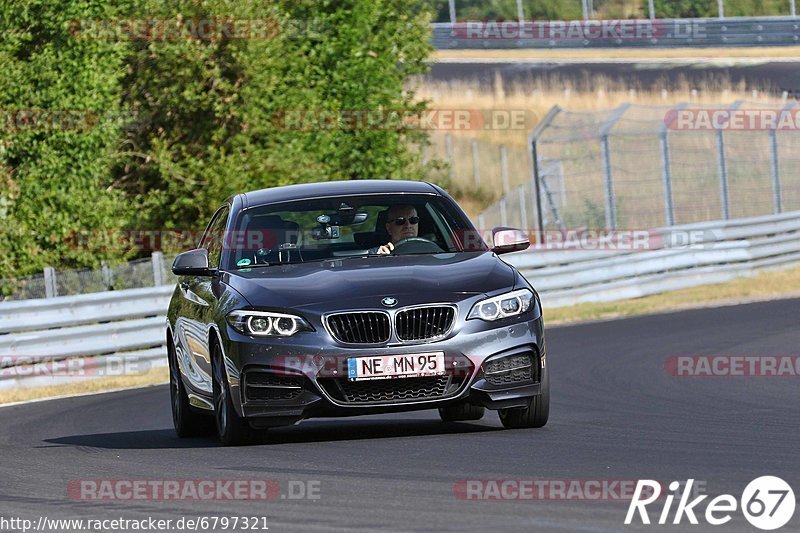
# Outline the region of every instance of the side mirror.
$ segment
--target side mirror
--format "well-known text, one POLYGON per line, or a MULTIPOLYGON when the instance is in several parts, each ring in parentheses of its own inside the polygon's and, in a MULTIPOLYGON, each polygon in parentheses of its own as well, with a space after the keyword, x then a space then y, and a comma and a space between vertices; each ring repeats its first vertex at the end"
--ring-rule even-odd
POLYGON ((176 258, 172 267, 172 271, 175 275, 182 276, 208 276, 213 275, 213 271, 209 267, 208 250, 204 249, 195 249, 179 254, 176 258))
POLYGON ((530 246, 530 242, 526 233, 518 229, 503 227, 496 227, 492 229, 494 246, 492 250, 494 253, 499 254, 527 250, 530 246))

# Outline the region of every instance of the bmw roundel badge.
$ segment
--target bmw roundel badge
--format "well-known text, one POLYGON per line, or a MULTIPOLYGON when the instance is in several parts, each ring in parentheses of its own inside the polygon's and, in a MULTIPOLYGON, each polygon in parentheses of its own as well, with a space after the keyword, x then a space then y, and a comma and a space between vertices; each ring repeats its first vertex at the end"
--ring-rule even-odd
POLYGON ((394 307, 398 303, 396 298, 390 297, 386 297, 382 299, 382 304, 387 307, 394 307))

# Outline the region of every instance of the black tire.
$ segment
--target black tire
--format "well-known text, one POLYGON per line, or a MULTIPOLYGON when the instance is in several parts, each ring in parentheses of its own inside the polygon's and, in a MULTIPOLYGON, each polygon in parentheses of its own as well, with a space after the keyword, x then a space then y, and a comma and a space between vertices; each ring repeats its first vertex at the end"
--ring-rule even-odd
POLYGON ((211 417, 195 412, 190 406, 185 388, 178 367, 174 346, 169 341, 168 346, 168 359, 170 378, 170 390, 173 424, 178 438, 187 438, 212 435, 214 427, 211 417))
POLYGON ((440 418, 444 421, 448 422, 481 420, 485 413, 485 407, 473 405, 466 402, 460 402, 443 407, 438 409, 440 418))
POLYGON ((545 426, 549 417, 549 410, 550 396, 548 372, 543 368, 541 387, 541 394, 530 399, 527 407, 501 409, 498 411, 500 419, 504 427, 508 429, 533 428, 539 428, 545 426))
POLYGON ((222 444, 226 446, 244 445, 253 441, 254 433, 247 421, 237 414, 231 400, 231 395, 223 361, 221 349, 215 344, 212 351, 212 359, 214 418, 216 424, 217 434, 222 444))

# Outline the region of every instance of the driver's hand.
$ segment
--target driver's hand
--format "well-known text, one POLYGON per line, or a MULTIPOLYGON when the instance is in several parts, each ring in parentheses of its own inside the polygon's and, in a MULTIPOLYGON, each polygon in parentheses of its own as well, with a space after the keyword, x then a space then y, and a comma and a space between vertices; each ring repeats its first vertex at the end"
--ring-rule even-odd
POLYGON ((393 243, 390 242, 385 245, 379 247, 377 251, 377 254, 384 254, 382 255, 390 254, 392 250, 393 251, 394 247, 393 243))

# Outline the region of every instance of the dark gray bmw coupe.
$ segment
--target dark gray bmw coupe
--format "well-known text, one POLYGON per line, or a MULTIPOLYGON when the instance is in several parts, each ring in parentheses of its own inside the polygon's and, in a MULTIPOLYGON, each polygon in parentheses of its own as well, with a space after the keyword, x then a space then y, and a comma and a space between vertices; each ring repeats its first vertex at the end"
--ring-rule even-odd
POLYGON ((292 424, 309 417, 333 417, 438 408, 443 421, 478 420, 487 408, 497 410, 506 428, 542 427, 549 418, 549 389, 541 308, 537 293, 519 272, 497 256, 529 247, 527 234, 511 228, 494 228, 491 250, 453 199, 444 190, 430 183, 393 180, 360 180, 296 185, 239 194, 228 199, 215 213, 197 248, 177 256, 172 271, 180 277, 168 310, 167 335, 173 420, 178 436, 187 437, 216 431, 224 444, 242 444, 266 428, 292 424))

